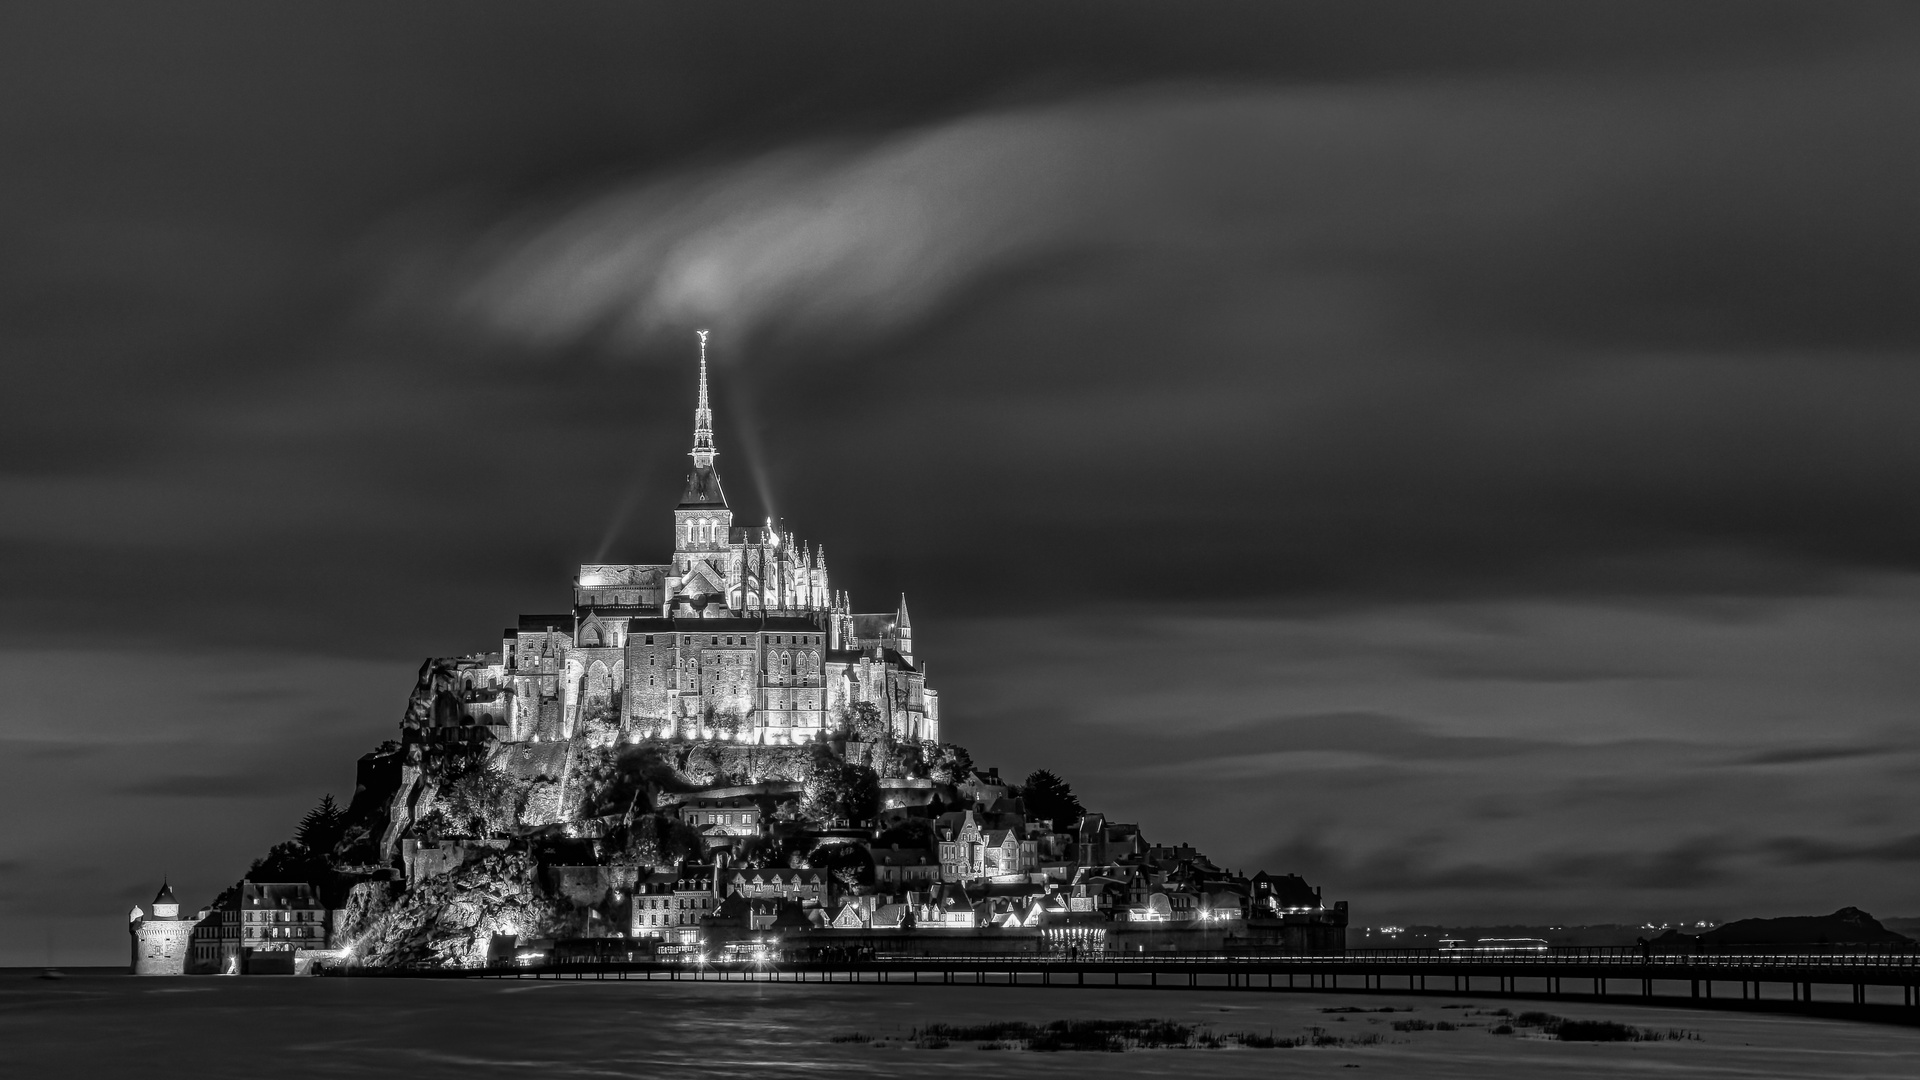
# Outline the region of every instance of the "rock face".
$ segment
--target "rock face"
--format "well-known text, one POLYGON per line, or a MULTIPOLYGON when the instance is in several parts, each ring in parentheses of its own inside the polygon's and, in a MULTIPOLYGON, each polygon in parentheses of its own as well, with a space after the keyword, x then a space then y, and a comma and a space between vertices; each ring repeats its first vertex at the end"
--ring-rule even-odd
POLYGON ((416 686, 410 696, 402 721, 402 731, 423 731, 436 725, 436 707, 443 713, 437 720, 442 725, 457 718, 459 681, 454 661, 442 658, 429 658, 423 664, 418 676, 416 686))
POLYGON ((356 884, 350 889, 344 906, 335 917, 334 938, 336 946, 353 950, 356 946, 392 908, 394 890, 392 884, 382 881, 369 881, 356 884))
POLYGON ((484 962, 493 934, 535 937, 552 933, 565 916, 541 889, 535 860, 525 852, 507 852, 484 857, 444 876, 417 883, 382 910, 369 894, 363 927, 351 945, 355 961, 370 966, 473 966, 484 962))
MULTIPOLYGON (((298 870, 329 889, 329 904, 338 906, 332 940, 350 966, 469 966, 484 963, 498 935, 538 938, 597 937, 625 929, 626 903, 639 875, 706 855, 705 841, 674 812, 686 792, 736 785, 762 802, 761 811, 820 826, 852 817, 852 808, 876 804, 875 771, 924 777, 965 757, 957 748, 902 740, 860 744, 862 765, 848 763, 843 742, 778 745, 659 740, 618 743, 584 732, 569 737, 502 743, 488 725, 458 723, 460 677, 453 661, 428 660, 409 699, 398 736, 360 759, 353 800, 340 817, 338 840, 298 870), (857 792, 843 781, 857 772, 867 783, 857 792)), ((788 860, 796 854, 780 846, 772 857, 788 860)))

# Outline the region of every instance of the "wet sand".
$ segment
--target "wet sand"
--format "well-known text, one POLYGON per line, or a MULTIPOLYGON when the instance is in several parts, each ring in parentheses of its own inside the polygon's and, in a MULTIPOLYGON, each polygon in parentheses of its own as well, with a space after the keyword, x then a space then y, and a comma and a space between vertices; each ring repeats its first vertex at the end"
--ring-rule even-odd
POLYGON ((972 1074, 1154 1076, 1177 1072, 1192 1076, 1599 1077, 1853 1077, 1909 1080, 1920 1075, 1920 1029, 1802 1018, 1675 1009, 1377 995, 916 986, 192 977, 140 979, 107 972, 80 972, 56 983, 14 969, 0 973, 0 1077, 283 1078, 328 1077, 790 1077, 972 1074), (986 1049, 957 1041, 942 1049, 911 1049, 903 1039, 920 1025, 1152 1017, 1229 1032, 1296 1037, 1315 1027, 1353 1042, 1377 1036, 1378 1044, 1280 1049, 1166 1049, 1093 1054, 986 1049), (1589 1044, 1489 1034, 1488 1026, 1395 1032, 1394 1019, 1490 1026, 1496 1006, 1695 1033, 1698 1040, 1589 1044), (870 1043, 832 1041, 855 1033, 881 1040, 870 1043), (1393 1013, 1323 1011, 1390 1006, 1393 1013))

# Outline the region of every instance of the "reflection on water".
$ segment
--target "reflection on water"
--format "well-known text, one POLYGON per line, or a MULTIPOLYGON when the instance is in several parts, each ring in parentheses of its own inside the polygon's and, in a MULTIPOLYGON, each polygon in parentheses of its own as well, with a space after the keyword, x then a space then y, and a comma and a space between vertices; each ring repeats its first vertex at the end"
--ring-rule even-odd
POLYGON ((57 983, 21 971, 0 971, 0 1077, 115 1076, 221 1078, 382 1076, 479 1078, 536 1074, 545 1080, 574 1077, 767 1077, 997 1074, 1139 1076, 1319 1076, 1351 1064, 1395 1077, 1623 1077, 1697 1070, 1744 1077, 1912 1077, 1920 1052, 1920 1030, 1810 1019, 1611 1006, 1511 1003, 1576 1017, 1698 1032, 1700 1041, 1576 1045, 1488 1034, 1487 1000, 1232 991, 921 986, 251 978, 136 979, 116 973, 80 972, 57 983), (943 1049, 904 1049, 898 1041, 922 1025, 1150 1017, 1230 1031, 1296 1036, 1315 1026, 1337 1035, 1378 1035, 1379 1045, 1284 1049, 1158 1050, 1096 1055, 993 1050, 957 1043, 943 1049), (1458 1030, 1394 1031, 1391 1021, 1409 1016, 1459 1023, 1458 1030), (1412 1010, 1384 1014, 1323 1011, 1357 1005, 1412 1010), (832 1041, 856 1033, 882 1040, 876 1044, 832 1041))

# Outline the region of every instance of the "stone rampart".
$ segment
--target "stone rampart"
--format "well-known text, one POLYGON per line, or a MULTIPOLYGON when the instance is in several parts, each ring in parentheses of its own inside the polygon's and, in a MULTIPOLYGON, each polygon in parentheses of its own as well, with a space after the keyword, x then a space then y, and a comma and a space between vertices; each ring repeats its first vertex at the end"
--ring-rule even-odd
POLYGON ((191 931, 198 921, 193 919, 164 919, 143 917, 130 922, 129 929, 132 939, 131 974, 145 976, 175 976, 184 974, 186 962, 191 952, 191 931))

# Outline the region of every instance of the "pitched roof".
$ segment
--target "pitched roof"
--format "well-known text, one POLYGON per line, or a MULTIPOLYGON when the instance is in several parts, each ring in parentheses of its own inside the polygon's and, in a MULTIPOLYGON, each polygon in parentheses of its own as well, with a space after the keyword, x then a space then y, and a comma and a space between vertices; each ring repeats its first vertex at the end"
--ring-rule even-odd
POLYGON ((698 509, 709 508, 724 509, 728 506, 717 471, 712 466, 696 467, 688 477, 678 509, 698 509))

